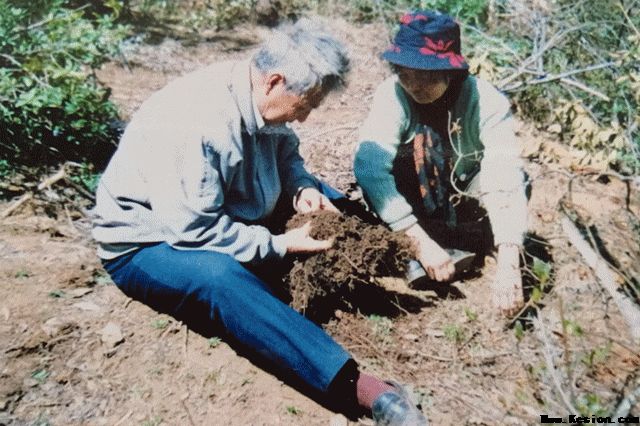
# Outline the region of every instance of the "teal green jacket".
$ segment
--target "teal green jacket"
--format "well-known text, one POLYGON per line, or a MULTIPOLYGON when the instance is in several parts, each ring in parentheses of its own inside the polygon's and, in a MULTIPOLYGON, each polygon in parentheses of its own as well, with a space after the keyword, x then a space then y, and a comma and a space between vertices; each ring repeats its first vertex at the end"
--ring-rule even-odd
MULTIPOLYGON (((520 154, 521 148, 513 129, 513 120, 508 99, 489 83, 470 75, 464 82, 459 96, 452 109, 449 120, 454 158, 454 178, 461 187, 467 186, 469 179, 478 173, 479 185, 479 196, 486 208, 491 221, 496 245, 504 242, 521 244, 526 228, 526 199, 524 191, 523 164, 520 154)), ((396 76, 391 76, 381 83, 374 95, 370 112, 360 129, 359 144, 355 157, 354 170, 357 180, 377 214, 394 230, 406 229, 418 221, 412 208, 396 188, 394 178, 391 173, 392 165, 400 145, 409 143, 413 140, 418 118, 406 93, 399 83, 396 76)))

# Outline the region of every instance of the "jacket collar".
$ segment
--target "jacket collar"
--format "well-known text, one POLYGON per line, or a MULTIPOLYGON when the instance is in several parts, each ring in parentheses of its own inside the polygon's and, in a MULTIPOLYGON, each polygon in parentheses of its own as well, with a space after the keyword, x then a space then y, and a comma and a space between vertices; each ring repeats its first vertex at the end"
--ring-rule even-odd
POLYGON ((256 133, 258 129, 258 125, 254 111, 258 110, 254 107, 251 84, 250 65, 250 60, 244 60, 235 63, 232 67, 228 86, 231 93, 241 114, 242 120, 248 133, 252 135, 256 133))

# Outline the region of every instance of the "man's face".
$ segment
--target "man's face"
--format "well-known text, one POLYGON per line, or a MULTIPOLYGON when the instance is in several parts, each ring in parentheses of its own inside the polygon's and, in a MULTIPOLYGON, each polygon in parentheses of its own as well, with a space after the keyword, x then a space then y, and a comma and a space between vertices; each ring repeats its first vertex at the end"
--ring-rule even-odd
POLYGON ((301 95, 298 95, 287 89, 284 79, 271 86, 264 99, 265 102, 260 110, 266 124, 279 124, 296 121, 303 122, 305 121, 313 109, 318 107, 326 95, 320 86, 314 87, 301 95))
POLYGON ((434 102, 442 96, 448 88, 450 80, 448 74, 442 71, 430 71, 399 67, 397 72, 399 79, 401 85, 410 96, 419 104, 428 104, 434 102))

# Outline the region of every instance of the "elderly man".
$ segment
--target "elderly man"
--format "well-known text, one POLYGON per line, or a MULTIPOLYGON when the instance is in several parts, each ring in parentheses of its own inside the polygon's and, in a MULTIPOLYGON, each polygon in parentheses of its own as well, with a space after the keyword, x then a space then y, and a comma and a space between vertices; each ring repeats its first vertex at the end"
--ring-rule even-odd
POLYGON ((218 63, 178 79, 149 98, 132 118, 98 188, 93 234, 99 245, 99 256, 117 286, 127 295, 201 330, 221 332, 228 340, 290 374, 329 399, 351 400, 373 411, 374 420, 385 425, 426 424, 426 420, 399 387, 359 372, 351 356, 322 330, 273 296, 272 289, 256 273, 267 263, 273 269, 286 254, 326 250, 333 242, 311 239, 308 225, 276 236, 261 224, 272 214, 280 196, 286 197, 298 212, 335 208, 326 194, 337 194, 305 171, 296 136, 285 124, 296 120, 303 122, 329 91, 339 86, 348 70, 348 60, 343 46, 327 33, 305 20, 276 32, 249 61, 218 63))

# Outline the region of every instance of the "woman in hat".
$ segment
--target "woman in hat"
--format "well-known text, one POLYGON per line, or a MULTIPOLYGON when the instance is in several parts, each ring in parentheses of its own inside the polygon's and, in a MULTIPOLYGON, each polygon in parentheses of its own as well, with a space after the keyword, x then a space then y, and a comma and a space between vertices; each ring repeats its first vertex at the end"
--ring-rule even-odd
POLYGON ((360 130, 360 141, 354 164, 355 175, 369 202, 378 215, 392 230, 403 231, 414 240, 418 249, 418 260, 431 279, 448 282, 455 272, 454 260, 442 246, 473 251, 479 253, 497 247, 497 272, 492 285, 493 303, 504 313, 514 313, 523 305, 522 282, 519 266, 520 253, 526 228, 527 205, 520 147, 514 133, 509 101, 492 84, 468 74, 468 65, 461 54, 459 25, 449 16, 429 11, 416 11, 403 15, 392 46, 381 56, 391 64, 393 75, 381 83, 374 96, 369 115, 360 130), (473 201, 477 199, 483 208, 481 216, 473 201))

